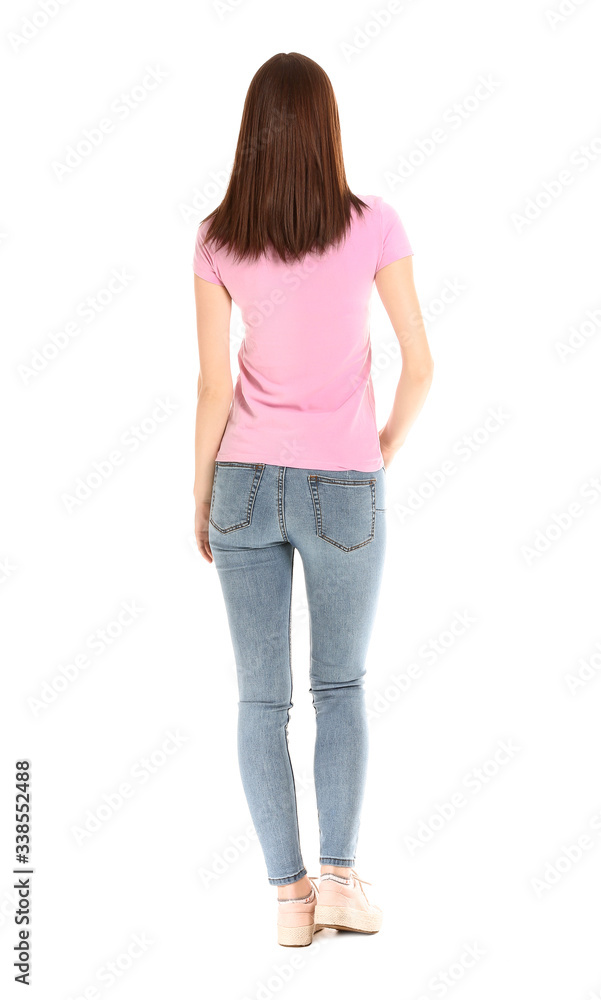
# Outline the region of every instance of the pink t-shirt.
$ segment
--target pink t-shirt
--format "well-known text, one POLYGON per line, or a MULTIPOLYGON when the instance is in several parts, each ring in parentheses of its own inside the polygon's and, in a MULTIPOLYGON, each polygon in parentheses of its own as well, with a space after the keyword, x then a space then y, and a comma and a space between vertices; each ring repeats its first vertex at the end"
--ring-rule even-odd
POLYGON ((238 354, 239 370, 227 424, 215 459, 325 470, 376 471, 382 467, 371 375, 370 302, 376 271, 388 264, 413 253, 397 210, 380 196, 360 196, 369 206, 362 219, 353 209, 351 228, 339 248, 330 247, 321 259, 310 253, 300 263, 286 264, 271 251, 255 262, 235 262, 227 247, 215 252, 204 242, 208 221, 198 227, 193 262, 194 273, 210 282, 224 285, 241 312, 246 331, 238 354))

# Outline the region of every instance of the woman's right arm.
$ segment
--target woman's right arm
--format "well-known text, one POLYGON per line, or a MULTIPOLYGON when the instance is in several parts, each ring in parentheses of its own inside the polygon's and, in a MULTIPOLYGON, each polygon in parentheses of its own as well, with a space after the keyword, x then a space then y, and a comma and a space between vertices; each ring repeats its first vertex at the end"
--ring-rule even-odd
POLYGON ((391 413, 385 425, 379 433, 382 455, 386 468, 404 442, 409 430, 423 406, 432 382, 434 364, 428 344, 424 322, 414 283, 412 256, 407 256, 385 266, 376 272, 375 282, 380 298, 389 317, 400 345, 402 368, 391 413))

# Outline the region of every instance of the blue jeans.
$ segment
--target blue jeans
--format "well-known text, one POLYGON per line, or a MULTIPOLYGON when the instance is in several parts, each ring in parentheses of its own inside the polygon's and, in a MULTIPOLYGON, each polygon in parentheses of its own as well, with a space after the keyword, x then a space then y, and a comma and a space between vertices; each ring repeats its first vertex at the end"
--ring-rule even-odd
POLYGON ((301 855, 294 776, 288 749, 288 722, 292 699, 291 644, 291 600, 294 552, 297 548, 303 565, 310 622, 310 689, 316 714, 314 773, 320 836, 320 864, 354 867, 369 748, 364 689, 365 664, 381 582, 386 542, 385 468, 373 472, 308 469, 257 463, 216 461, 210 511, 209 540, 225 603, 238 677, 238 756, 241 777, 251 816, 264 855, 269 883, 276 885, 290 884, 308 873, 301 855))

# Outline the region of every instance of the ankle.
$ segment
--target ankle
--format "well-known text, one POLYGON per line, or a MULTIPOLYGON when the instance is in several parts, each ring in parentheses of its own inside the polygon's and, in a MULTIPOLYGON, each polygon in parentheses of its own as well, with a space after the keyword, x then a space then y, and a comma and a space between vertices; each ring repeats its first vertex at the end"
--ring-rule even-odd
POLYGON ((350 867, 327 865, 321 865, 321 874, 333 874, 346 879, 350 878, 352 871, 350 867))
POLYGON ((277 886, 278 894, 278 900, 295 899, 299 899, 307 897, 311 892, 313 888, 312 884, 309 880, 308 876, 303 876, 301 879, 289 884, 277 886))

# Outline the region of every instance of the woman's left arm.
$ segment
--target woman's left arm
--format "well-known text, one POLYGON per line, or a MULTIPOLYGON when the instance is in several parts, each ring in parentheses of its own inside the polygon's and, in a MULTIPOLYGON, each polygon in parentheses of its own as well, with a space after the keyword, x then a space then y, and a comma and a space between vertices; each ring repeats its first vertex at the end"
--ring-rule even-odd
POLYGON ((195 537, 200 552, 209 563, 213 561, 208 538, 209 513, 214 474, 214 463, 226 425, 233 394, 233 386, 230 363, 230 339, 231 297, 225 287, 206 280, 195 274, 194 279, 200 371, 198 386, 195 439, 195 468, 194 495, 196 508, 195 515, 195 537))

